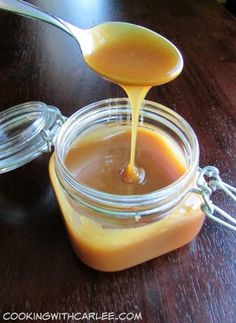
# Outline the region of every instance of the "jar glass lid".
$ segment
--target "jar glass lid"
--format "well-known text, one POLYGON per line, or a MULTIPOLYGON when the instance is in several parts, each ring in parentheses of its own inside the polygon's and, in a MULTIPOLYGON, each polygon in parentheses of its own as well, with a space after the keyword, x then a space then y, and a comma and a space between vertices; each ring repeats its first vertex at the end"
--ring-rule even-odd
POLYGON ((17 168, 29 162, 45 152, 50 152, 54 140, 62 124, 66 118, 62 116, 60 111, 56 107, 40 102, 30 102, 18 105, 5 110, 0 113, 0 174, 17 168))

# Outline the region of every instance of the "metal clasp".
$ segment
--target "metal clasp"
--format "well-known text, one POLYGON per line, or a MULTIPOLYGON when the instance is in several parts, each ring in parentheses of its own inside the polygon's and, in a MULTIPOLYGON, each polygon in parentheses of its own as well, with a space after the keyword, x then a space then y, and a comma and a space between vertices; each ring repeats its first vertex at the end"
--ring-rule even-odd
POLYGON ((202 195, 204 202, 201 207, 206 216, 215 221, 225 226, 226 227, 236 231, 236 219, 214 204, 211 199, 211 195, 217 190, 223 191, 228 197, 232 198, 235 203, 236 201, 236 195, 233 193, 236 193, 236 188, 225 183, 221 179, 219 175, 219 170, 215 167, 211 166, 207 166, 199 170, 199 175, 196 182, 197 187, 192 190, 194 192, 202 195), (217 213, 222 217, 228 220, 228 222, 218 217, 216 214, 217 213))
POLYGON ((60 129, 63 124, 67 119, 67 117, 63 116, 60 111, 56 108, 52 106, 47 106, 50 117, 50 127, 41 130, 41 136, 43 140, 46 144, 45 148, 44 146, 42 152, 51 152, 54 140, 57 133, 60 129))

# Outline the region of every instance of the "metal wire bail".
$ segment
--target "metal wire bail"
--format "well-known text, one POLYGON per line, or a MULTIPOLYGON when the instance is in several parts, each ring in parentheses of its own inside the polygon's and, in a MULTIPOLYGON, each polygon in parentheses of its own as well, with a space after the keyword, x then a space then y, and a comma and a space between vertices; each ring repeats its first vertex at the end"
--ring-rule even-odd
POLYGON ((215 191, 220 190, 222 191, 236 203, 236 188, 225 183, 221 179, 219 175, 219 170, 215 167, 211 166, 207 166, 199 170, 199 175, 197 179, 196 184, 197 188, 192 190, 194 192, 202 195, 204 202, 201 207, 206 216, 215 221, 225 226, 226 227, 236 231, 236 219, 214 204, 211 199, 211 196, 215 191), (217 213, 223 218, 227 219, 227 222, 218 217, 216 214, 217 213))
MULTIPOLYGON (((45 148, 44 146, 42 152, 51 152, 55 138, 55 131, 52 131, 52 129, 45 129, 41 130, 41 135, 43 140, 46 144, 45 148)), ((52 123, 51 127, 57 129, 56 131, 60 129, 63 124, 67 119, 67 117, 63 116, 59 110, 53 110, 53 114, 51 114, 52 119, 52 123)), ((51 109, 49 108, 53 106, 48 106, 48 109, 51 109)))

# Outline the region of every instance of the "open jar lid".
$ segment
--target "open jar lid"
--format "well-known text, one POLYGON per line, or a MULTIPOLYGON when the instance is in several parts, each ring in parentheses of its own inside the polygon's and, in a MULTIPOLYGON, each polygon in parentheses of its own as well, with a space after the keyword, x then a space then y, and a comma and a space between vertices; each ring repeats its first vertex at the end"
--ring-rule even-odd
POLYGON ((48 105, 44 103, 35 101, 36 102, 29 102, 15 106, 1 112, 0 115, 0 174, 17 168, 29 162, 45 152, 51 151, 52 144, 62 124, 66 119, 56 107, 48 105))

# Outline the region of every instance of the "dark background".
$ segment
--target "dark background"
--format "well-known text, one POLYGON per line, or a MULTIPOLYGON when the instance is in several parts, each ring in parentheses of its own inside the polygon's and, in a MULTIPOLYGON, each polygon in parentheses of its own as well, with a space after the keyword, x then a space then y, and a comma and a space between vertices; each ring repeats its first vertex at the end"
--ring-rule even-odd
MULTIPOLYGON (((198 322, 224 322, 235 323, 236 268, 235 257, 235 233, 207 219, 198 237, 190 244, 178 250, 133 268, 117 273, 101 273, 88 268, 76 258, 70 246, 55 198, 50 183, 48 172, 49 155, 44 155, 22 168, 0 176, 0 312, 69 312, 88 311, 99 312, 142 312, 143 322, 198 322)), ((169 84, 153 88, 147 98, 170 107, 184 117, 192 126, 199 140, 201 156, 200 165, 214 165, 219 168, 223 179, 236 187, 236 130, 235 113, 236 99, 235 38, 236 30, 235 17, 215 0, 178 0, 174 1, 168 0, 99 0, 49 0, 29 1, 80 27, 85 28, 110 20, 119 20, 139 24, 158 32, 172 41, 182 52, 185 64, 182 74, 174 81, 169 84)), ((59 107, 64 115, 69 116, 85 105, 105 98, 125 96, 120 88, 102 79, 89 70, 83 61, 78 47, 74 40, 59 30, 44 23, 6 13, 0 13, 0 110, 31 100, 39 100, 59 107)), ((220 194, 215 199, 216 203, 234 215, 235 207, 220 194)))

